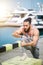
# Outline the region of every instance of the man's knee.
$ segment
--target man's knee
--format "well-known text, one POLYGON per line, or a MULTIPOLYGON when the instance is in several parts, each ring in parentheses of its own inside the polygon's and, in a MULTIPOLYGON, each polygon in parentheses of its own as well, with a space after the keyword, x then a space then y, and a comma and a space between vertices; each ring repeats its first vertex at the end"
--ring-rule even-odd
POLYGON ((27 50, 31 50, 32 49, 31 46, 25 46, 23 47, 27 50))
POLYGON ((39 48, 36 48, 35 53, 35 57, 38 58, 39 58, 39 48))
POLYGON ((33 47, 32 53, 33 57, 38 59, 39 57, 39 48, 35 47, 34 49, 33 47))

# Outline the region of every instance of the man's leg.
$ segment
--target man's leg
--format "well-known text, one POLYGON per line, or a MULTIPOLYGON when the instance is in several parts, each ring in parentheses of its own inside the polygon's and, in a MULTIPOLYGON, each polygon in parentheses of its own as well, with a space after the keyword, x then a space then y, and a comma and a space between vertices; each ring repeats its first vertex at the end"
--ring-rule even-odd
POLYGON ((35 47, 27 46, 25 46, 26 49, 31 51, 31 52, 33 56, 33 57, 38 59, 39 57, 39 48, 35 47))
POLYGON ((32 47, 31 52, 33 56, 33 57, 38 59, 39 57, 39 48, 35 47, 32 47))

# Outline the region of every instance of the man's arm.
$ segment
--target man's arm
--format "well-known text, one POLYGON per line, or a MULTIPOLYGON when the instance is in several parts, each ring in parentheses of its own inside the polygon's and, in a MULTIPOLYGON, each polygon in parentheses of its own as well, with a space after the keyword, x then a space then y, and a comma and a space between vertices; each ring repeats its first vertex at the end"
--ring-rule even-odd
POLYGON ((39 38, 39 32, 36 28, 36 30, 34 30, 34 34, 33 39, 31 42, 27 43, 26 44, 24 40, 21 45, 22 46, 36 46, 39 38))
POLYGON ((20 35, 22 32, 22 28, 21 28, 11 34, 13 35, 13 36, 18 38, 22 36, 20 35))

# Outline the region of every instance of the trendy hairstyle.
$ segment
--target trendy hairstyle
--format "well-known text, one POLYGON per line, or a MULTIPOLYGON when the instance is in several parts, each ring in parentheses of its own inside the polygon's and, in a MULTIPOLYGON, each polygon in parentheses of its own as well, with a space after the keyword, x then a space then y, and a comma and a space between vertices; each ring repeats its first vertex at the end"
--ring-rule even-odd
POLYGON ((23 21, 25 22, 29 22, 31 25, 31 18, 28 18, 23 21))

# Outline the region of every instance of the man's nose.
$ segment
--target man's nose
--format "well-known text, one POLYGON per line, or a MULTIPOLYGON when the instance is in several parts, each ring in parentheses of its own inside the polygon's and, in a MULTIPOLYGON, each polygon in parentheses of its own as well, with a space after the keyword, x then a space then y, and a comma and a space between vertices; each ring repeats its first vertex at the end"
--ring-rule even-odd
POLYGON ((26 26, 25 27, 26 29, 26 26))

